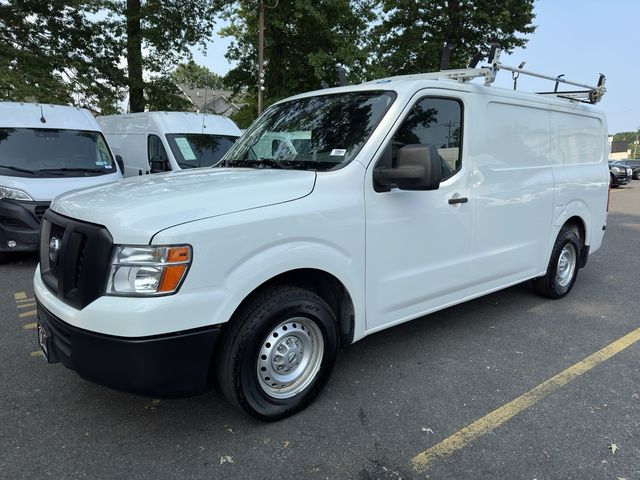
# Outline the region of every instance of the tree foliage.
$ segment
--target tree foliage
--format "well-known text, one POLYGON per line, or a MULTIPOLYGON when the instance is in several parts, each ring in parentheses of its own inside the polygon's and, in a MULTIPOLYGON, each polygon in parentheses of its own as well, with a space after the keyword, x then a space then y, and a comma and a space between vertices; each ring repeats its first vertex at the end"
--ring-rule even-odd
MULTIPOLYGON (((374 17, 371 0, 280 0, 276 8, 265 8, 265 104, 267 105, 284 97, 306 91, 320 88, 322 80, 333 86, 337 83, 336 66, 346 66, 352 81, 361 78, 367 55, 363 43, 364 34, 374 17)), ((225 81, 235 92, 246 91, 253 101, 245 106, 246 113, 255 118, 257 110, 255 102, 258 85, 257 47, 258 43, 258 2, 254 0, 240 0, 226 7, 225 16, 231 24, 222 30, 221 35, 234 37, 226 56, 237 65, 225 76, 225 81)))
POLYGON ((504 51, 509 52, 515 47, 523 47, 528 41, 520 35, 532 33, 535 29, 533 7, 534 0, 380 0, 379 5, 382 12, 381 22, 373 28, 370 37, 370 76, 381 76, 427 72, 439 69, 442 51, 445 43, 455 44, 456 48, 451 55, 450 68, 465 67, 478 50, 488 55, 491 43, 497 43, 504 51))
POLYGON ((117 66, 118 44, 104 30, 103 21, 93 18, 101 7, 101 3, 79 0, 70 3, 58 0, 0 0, 0 99, 18 101, 33 101, 81 105, 108 110, 124 92, 119 87, 124 86, 124 74, 117 66))
POLYGON ((0 99, 48 102, 88 106, 104 113, 113 113, 117 104, 128 92, 132 111, 148 108, 172 109, 189 103, 185 99, 181 99, 175 82, 170 74, 176 64, 191 58, 190 48, 197 45, 204 49, 205 42, 213 31, 215 19, 223 0, 75 0, 66 2, 59 0, 0 0, 0 99))
POLYGON ((613 142, 623 142, 627 144, 627 150, 630 150, 630 158, 640 158, 640 146, 636 145, 636 141, 640 138, 640 129, 637 131, 631 131, 619 132, 613 135, 613 142))
POLYGON ((182 86, 187 86, 191 88, 199 88, 222 89, 224 86, 222 77, 213 72, 207 68, 197 64, 192 60, 190 60, 186 63, 182 63, 177 66, 175 70, 171 73, 171 77, 176 84, 182 86))
POLYGON ((197 45, 204 49, 206 42, 213 30, 216 17, 223 2, 219 0, 111 0, 105 0, 106 22, 114 38, 118 40, 122 54, 127 58, 128 70, 127 83, 129 94, 129 103, 131 111, 140 111, 150 107, 156 108, 169 109, 178 101, 176 94, 177 87, 170 73, 178 63, 191 59, 190 47, 197 45), (167 105, 162 105, 162 97, 168 98, 167 105))

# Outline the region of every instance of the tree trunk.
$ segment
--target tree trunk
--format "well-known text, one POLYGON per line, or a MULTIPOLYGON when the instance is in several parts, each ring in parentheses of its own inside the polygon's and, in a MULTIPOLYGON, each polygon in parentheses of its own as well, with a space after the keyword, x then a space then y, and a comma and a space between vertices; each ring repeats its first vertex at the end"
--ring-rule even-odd
POLYGON ((142 112, 145 108, 144 89, 142 61, 142 45, 141 22, 141 0, 127 0, 126 12, 127 32, 127 56, 128 76, 129 98, 129 110, 132 112, 142 112))

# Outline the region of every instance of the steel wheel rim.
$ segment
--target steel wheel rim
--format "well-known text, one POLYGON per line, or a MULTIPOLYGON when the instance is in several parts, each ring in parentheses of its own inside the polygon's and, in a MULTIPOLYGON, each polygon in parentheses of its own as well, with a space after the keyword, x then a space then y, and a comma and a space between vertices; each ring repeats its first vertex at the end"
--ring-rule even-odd
POLYGON ((557 283, 563 288, 569 285, 573 277, 575 271, 577 260, 576 248, 571 244, 566 244, 561 251, 558 261, 556 277, 557 283))
POLYGON ((324 351, 324 338, 318 325, 313 321, 304 317, 295 317, 283 321, 270 331, 263 341, 258 355, 256 371, 259 385, 266 394, 276 399, 285 399, 293 397, 309 386, 317 376, 322 362, 324 351))

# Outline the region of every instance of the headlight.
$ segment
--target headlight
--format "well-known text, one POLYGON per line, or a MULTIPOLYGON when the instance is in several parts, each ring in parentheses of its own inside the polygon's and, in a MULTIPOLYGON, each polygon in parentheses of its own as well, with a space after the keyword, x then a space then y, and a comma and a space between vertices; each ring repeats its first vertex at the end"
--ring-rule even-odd
POLYGON ((7 187, 0 186, 0 199, 4 198, 14 200, 33 201, 33 199, 25 192, 21 190, 7 187))
POLYGON ((153 296, 171 294, 177 291, 185 277, 192 260, 192 248, 188 245, 176 245, 174 246, 116 246, 112 257, 106 290, 106 295, 139 296, 153 296))
POLYGON ((611 170, 616 173, 620 173, 621 171, 622 170, 618 167, 611 167, 611 170))

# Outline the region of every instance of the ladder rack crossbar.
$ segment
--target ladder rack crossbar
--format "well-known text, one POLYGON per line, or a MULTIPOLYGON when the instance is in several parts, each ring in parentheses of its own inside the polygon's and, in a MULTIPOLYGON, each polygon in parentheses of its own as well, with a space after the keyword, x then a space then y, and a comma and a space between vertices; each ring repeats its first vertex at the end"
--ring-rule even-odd
POLYGON ((519 67, 512 67, 501 63, 499 59, 501 53, 500 49, 494 49, 491 54, 490 65, 477 68, 471 68, 452 70, 442 70, 436 74, 433 78, 446 78, 463 83, 475 78, 484 77, 485 81, 485 85, 489 86, 495 81, 496 75, 499 70, 505 70, 511 72, 514 76, 514 90, 515 88, 515 81, 521 74, 555 82, 555 88, 553 92, 539 92, 539 94, 546 95, 553 95, 557 97, 587 103, 595 104, 603 97, 606 92, 605 83, 606 79, 604 75, 600 74, 598 82, 596 86, 565 79, 563 75, 556 76, 552 76, 523 69, 519 67), (556 91, 559 83, 587 89, 583 91, 556 91))
POLYGON ((526 70, 508 66, 500 63, 495 64, 495 66, 498 69, 506 70, 512 72, 531 76, 543 79, 566 84, 588 89, 589 90, 598 90, 600 87, 580 83, 562 78, 563 77, 555 77, 526 70))

